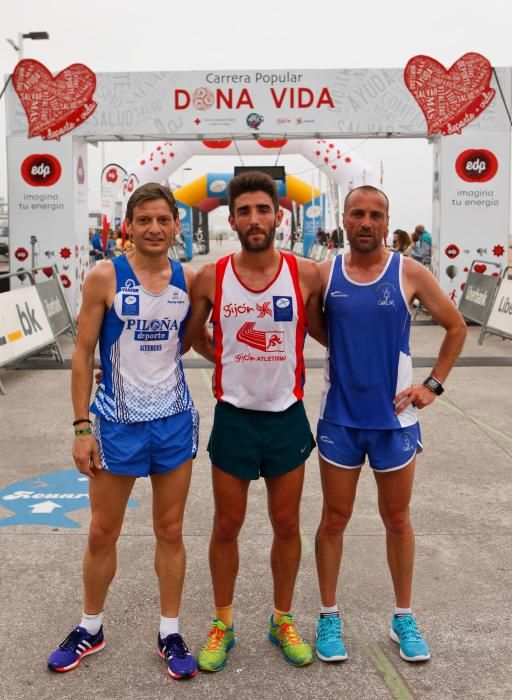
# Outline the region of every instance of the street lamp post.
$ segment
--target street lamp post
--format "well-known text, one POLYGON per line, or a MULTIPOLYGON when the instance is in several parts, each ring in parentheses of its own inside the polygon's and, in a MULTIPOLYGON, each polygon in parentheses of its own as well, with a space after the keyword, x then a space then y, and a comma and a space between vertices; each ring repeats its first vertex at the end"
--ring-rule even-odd
POLYGON ((18 52, 18 58, 20 62, 23 58, 23 43, 24 39, 39 40, 47 40, 50 38, 48 32, 44 31, 39 32, 19 33, 18 36, 18 41, 17 45, 11 38, 6 39, 9 44, 18 52))

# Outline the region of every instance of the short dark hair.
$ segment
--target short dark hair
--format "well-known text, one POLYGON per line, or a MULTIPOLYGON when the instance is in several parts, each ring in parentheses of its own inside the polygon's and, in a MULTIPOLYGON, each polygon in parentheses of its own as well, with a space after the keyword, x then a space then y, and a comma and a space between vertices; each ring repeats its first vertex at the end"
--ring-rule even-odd
POLYGON ((274 207, 274 211, 277 213, 279 209, 279 196, 275 182, 268 174, 255 170, 242 173, 233 177, 229 183, 228 190, 228 203, 230 214, 234 215, 234 205, 236 198, 247 192, 252 192, 261 191, 269 195, 272 200, 274 207))
POLYGON ((130 223, 133 218, 133 213, 135 208, 145 202, 163 198, 169 206, 174 220, 179 216, 177 204, 171 191, 169 188, 158 183, 149 182, 142 185, 133 192, 128 201, 126 211, 126 218, 130 223))
POLYGON ((344 212, 346 209, 348 200, 354 193, 359 191, 375 193, 381 194, 385 198, 387 206, 387 210, 389 211, 389 200, 386 194, 381 190, 373 186, 369 185, 363 185, 353 189, 349 191, 345 198, 344 203, 344 212))

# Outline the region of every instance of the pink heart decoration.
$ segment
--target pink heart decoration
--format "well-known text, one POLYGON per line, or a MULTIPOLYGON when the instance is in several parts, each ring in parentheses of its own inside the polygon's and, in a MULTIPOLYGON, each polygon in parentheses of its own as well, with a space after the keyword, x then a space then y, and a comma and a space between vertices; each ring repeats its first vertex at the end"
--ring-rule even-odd
POLYGON ((492 74, 492 66, 486 58, 476 53, 467 53, 457 60, 447 71, 441 63, 428 56, 419 55, 409 59, 404 72, 404 79, 407 87, 419 105, 427 121, 429 135, 440 132, 444 135, 461 133, 461 129, 478 117, 486 108, 495 96, 495 90, 489 87, 492 74))

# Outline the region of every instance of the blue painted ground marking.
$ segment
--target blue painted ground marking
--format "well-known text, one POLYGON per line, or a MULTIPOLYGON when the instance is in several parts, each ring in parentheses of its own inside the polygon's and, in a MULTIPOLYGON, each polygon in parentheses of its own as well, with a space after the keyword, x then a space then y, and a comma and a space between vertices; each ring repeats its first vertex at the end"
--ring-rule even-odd
MULTIPOLYGON (((80 473, 75 469, 67 471, 54 472, 27 480, 14 483, 0 491, 0 505, 16 513, 0 520, 0 526, 25 525, 42 525, 54 527, 79 528, 80 524, 65 516, 69 512, 89 507, 88 484, 88 478, 80 473)), ((137 507, 139 503, 131 498, 128 502, 128 507, 137 507)))

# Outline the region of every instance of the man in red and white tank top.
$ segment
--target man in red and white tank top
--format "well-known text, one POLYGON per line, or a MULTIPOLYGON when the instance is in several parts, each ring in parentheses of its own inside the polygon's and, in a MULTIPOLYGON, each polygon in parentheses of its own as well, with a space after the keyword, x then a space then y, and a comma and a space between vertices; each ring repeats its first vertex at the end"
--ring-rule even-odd
POLYGON ((240 252, 203 267, 198 273, 191 292, 192 313, 182 343, 185 352, 212 312, 215 360, 214 391, 217 400, 213 428, 208 447, 212 464, 215 511, 210 547, 210 561, 216 612, 207 641, 198 658, 199 667, 206 671, 218 671, 226 664, 227 654, 235 642, 233 622, 233 598, 238 566, 237 538, 244 521, 250 481, 264 476, 267 488, 270 518, 274 532, 271 559, 274 588, 274 609, 269 622, 269 640, 279 646, 286 660, 299 667, 312 662, 312 649, 297 633, 290 610, 295 582, 300 560, 299 508, 304 476, 304 463, 315 445, 302 402, 304 379, 303 347, 306 331, 315 337, 324 337, 320 298, 321 283, 316 263, 274 250, 274 235, 283 218, 275 182, 266 174, 254 171, 232 178, 229 188, 229 222, 241 242, 240 252))

